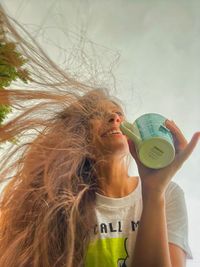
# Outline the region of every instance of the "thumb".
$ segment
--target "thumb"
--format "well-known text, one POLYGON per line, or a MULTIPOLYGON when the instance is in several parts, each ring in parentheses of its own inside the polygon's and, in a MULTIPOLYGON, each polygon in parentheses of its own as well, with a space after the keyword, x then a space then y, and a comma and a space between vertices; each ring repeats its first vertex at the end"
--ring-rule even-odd
POLYGON ((200 132, 196 132, 193 136, 190 141, 186 146, 177 156, 177 163, 181 165, 183 163, 187 160, 192 153, 196 146, 200 138, 200 132))
POLYGON ((141 165, 141 163, 138 157, 135 145, 133 141, 129 139, 128 140, 129 150, 131 154, 135 160, 137 164, 137 165, 141 165))

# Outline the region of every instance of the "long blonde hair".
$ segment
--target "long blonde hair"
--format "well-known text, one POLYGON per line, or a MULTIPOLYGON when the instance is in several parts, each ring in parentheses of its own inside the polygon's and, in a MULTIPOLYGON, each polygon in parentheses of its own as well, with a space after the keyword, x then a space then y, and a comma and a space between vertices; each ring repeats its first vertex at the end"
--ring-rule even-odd
POLYGON ((100 108, 101 101, 113 100, 107 90, 93 87, 77 81, 61 69, 53 62, 49 58, 38 45, 33 46, 21 37, 14 27, 1 7, 0 12, 1 18, 7 31, 11 38, 18 43, 20 51, 29 59, 27 66, 31 74, 31 82, 35 90, 25 89, 16 89, 0 90, 0 104, 10 105, 19 112, 5 124, 0 127, 0 144, 17 137, 18 141, 17 145, 13 144, 1 154, 0 167, 0 181, 9 180, 1 193, 0 206, 0 267, 59 267, 63 266, 70 267, 76 267, 83 266, 85 252, 89 239, 91 229, 95 222, 95 195, 98 175, 95 169, 95 164, 92 152, 91 132, 89 123, 91 114, 100 108), (38 85, 44 90, 38 90, 38 85))

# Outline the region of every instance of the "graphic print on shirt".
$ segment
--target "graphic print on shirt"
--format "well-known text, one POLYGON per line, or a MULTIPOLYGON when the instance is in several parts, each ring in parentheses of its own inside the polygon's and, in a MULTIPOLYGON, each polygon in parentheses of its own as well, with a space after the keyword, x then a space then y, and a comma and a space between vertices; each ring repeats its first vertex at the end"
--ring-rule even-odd
POLYGON ((127 267, 126 262, 129 256, 127 250, 126 246, 128 238, 106 238, 104 239, 98 239, 94 241, 92 241, 89 245, 86 257, 86 265, 84 266, 91 267, 127 267))

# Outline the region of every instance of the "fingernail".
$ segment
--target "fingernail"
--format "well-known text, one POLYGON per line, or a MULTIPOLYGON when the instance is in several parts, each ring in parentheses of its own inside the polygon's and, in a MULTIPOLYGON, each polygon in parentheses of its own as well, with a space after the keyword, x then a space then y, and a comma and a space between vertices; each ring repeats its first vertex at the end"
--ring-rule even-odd
POLYGON ((166 118, 165 123, 171 123, 171 122, 168 118, 167 120, 166 118))

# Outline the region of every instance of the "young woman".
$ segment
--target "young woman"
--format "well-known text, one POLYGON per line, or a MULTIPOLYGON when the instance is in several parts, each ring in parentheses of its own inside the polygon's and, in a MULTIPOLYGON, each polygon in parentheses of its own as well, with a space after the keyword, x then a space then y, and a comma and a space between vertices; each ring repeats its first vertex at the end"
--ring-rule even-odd
POLYGON ((29 60, 33 90, 27 89, 12 89, 0 91, 0 104, 8 104, 18 109, 19 113, 13 118, 0 128, 0 137, 1 143, 18 136, 18 144, 13 146, 1 156, 0 167, 0 177, 3 182, 8 176, 12 178, 7 184, 1 194, 0 217, 0 267, 81 267, 110 267, 114 266, 133 267, 181 267, 185 266, 186 257, 191 257, 187 236, 187 214, 185 206, 183 193, 179 186, 170 181, 190 155, 195 147, 200 136, 199 132, 195 133, 189 144, 174 122, 166 120, 166 125, 173 134, 176 153, 174 161, 168 166, 159 170, 153 170, 145 167, 138 160, 133 142, 129 140, 120 132, 120 124, 125 118, 120 104, 115 98, 110 96, 107 90, 95 88, 77 81, 61 70, 39 49, 43 64, 39 60, 35 60, 35 50, 18 34, 10 23, 2 9, 1 15, 7 30, 14 39, 19 43, 21 50, 29 60), (139 177, 130 177, 128 173, 128 162, 126 158, 130 155, 137 162, 139 177), (57 79, 48 83, 49 74, 53 73, 57 79), (37 75, 38 68, 43 74, 46 69, 47 77, 37 75), (40 85, 41 90, 34 89, 36 85, 40 85), (58 82, 58 75, 63 79, 58 82))

